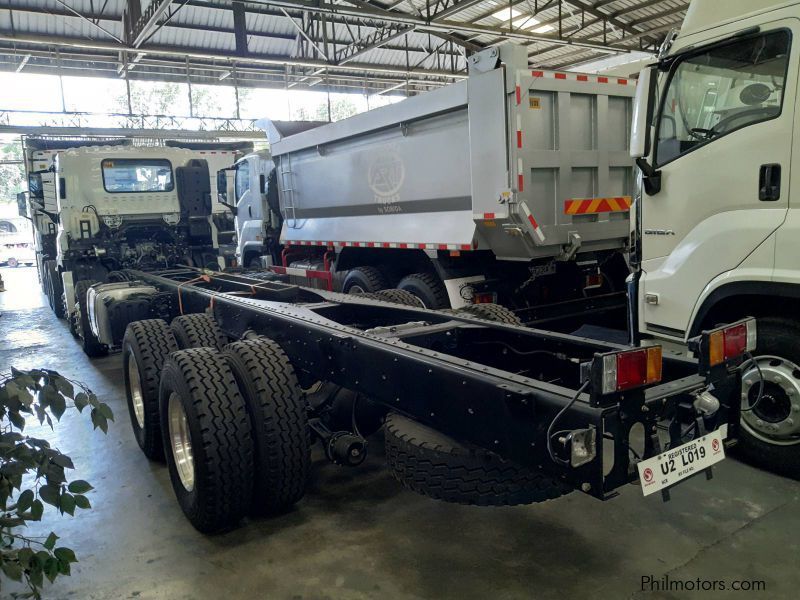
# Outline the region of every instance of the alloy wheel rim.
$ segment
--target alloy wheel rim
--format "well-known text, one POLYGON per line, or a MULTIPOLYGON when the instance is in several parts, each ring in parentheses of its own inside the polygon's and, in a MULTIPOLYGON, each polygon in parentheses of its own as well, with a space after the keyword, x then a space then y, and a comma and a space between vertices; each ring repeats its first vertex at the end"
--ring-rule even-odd
POLYGON ((143 395, 137 362, 134 355, 130 355, 128 363, 128 372, 130 387, 131 400, 136 420, 140 429, 144 429, 145 425, 145 415, 143 395))
POLYGON ((192 444, 186 414, 179 395, 172 391, 168 403, 168 415, 170 444, 175 465, 181 483, 187 492, 191 492, 194 488, 195 477, 192 444))

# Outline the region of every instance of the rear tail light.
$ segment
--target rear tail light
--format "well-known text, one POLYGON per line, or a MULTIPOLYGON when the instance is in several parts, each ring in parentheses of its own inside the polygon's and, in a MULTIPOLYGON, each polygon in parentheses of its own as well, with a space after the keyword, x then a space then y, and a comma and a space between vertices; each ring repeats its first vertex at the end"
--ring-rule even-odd
POLYGON ((650 346, 650 347, 606 354, 596 357, 592 365, 592 377, 594 388, 604 395, 649 385, 660 381, 662 376, 662 346, 650 346))
POLYGON ((495 294, 491 292, 476 292, 473 297, 473 304, 495 303, 495 294))
POLYGON ((709 366, 713 367, 732 359, 738 358, 746 353, 755 351, 757 340, 756 320, 751 318, 731 325, 703 333, 703 337, 706 338, 705 343, 701 343, 703 347, 707 348, 707 358, 709 366))

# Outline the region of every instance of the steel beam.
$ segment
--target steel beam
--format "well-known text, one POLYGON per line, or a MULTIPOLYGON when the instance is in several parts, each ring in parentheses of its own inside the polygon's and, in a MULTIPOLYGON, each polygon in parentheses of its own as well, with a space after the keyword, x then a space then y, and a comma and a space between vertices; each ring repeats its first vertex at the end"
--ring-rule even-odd
POLYGON ((158 20, 164 13, 174 0, 151 0, 151 2, 138 20, 132 26, 129 37, 132 48, 138 48, 145 42, 156 25, 158 20))

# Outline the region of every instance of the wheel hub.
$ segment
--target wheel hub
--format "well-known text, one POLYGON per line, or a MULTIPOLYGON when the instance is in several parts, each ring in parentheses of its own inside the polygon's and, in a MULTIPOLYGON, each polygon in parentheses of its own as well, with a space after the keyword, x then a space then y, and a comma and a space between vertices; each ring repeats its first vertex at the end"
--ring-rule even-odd
POLYGON ((135 418, 140 429, 144 429, 145 425, 145 416, 143 396, 137 361, 132 353, 128 362, 128 371, 130 387, 131 401, 133 406, 135 418))
POLYGON ((758 370, 752 362, 747 365, 743 375, 742 388, 742 426, 756 437, 771 444, 788 445, 800 443, 800 368, 791 361, 777 356, 759 356, 754 359, 763 374, 763 391, 760 401, 758 398, 761 381, 758 370))
POLYGON ((179 395, 174 392, 169 396, 168 407, 169 435, 171 448, 177 472, 184 488, 189 492, 193 491, 195 478, 192 445, 187 418, 179 395))

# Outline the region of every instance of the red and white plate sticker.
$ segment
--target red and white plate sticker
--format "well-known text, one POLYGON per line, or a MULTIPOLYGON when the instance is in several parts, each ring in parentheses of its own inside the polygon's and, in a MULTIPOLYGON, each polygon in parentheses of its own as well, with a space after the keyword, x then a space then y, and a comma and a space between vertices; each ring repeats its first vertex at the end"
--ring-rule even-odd
POLYGON ((672 485, 724 459, 725 455, 723 441, 726 434, 727 426, 643 461, 637 464, 641 486, 645 496, 652 494, 672 485))

